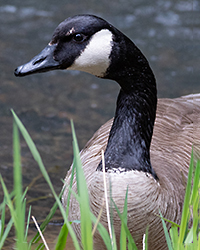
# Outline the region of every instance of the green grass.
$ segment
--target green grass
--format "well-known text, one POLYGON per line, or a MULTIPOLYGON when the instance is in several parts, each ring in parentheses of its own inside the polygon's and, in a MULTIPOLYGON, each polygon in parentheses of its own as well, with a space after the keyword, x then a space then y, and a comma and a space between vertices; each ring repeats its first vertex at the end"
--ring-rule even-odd
POLYGON ((194 169, 193 153, 192 151, 190 166, 189 169, 188 178, 183 209, 182 213, 182 217, 180 226, 173 225, 169 231, 169 235, 165 225, 164 220, 161 215, 162 220, 166 238, 167 239, 168 249, 173 249, 180 250, 184 249, 193 250, 200 250, 200 227, 199 229, 200 221, 200 199, 199 195, 200 187, 200 161, 198 160, 194 169), (192 227, 189 229, 188 227, 189 221, 192 217, 192 227))
MULTIPOLYGON (((66 212, 61 203, 60 199, 64 190, 58 195, 56 193, 36 147, 24 126, 12 110, 13 118, 13 174, 14 186, 13 191, 9 193, 1 175, 0 180, 4 193, 4 197, 3 201, 0 205, 0 249, 2 248, 13 225, 15 230, 16 248, 22 250, 33 249, 45 249, 44 243, 38 243, 41 238, 39 231, 28 243, 27 239, 29 223, 31 216, 31 206, 26 218, 26 195, 27 189, 23 191, 20 149, 19 130, 24 138, 45 179, 48 184, 55 199, 55 202, 47 217, 39 228, 43 232, 53 216, 58 207, 59 208, 63 218, 64 223, 60 231, 55 247, 56 250, 60 250, 65 249, 68 236, 70 234, 76 250, 80 250, 81 248, 71 224, 73 224, 68 220, 69 204, 70 198, 73 194, 79 203, 80 209, 80 213, 81 243, 84 249, 93 250, 93 225, 99 232, 108 250, 113 250, 117 249, 116 241, 112 219, 112 210, 116 210, 121 220, 120 249, 137 250, 136 246, 127 225, 127 210, 128 188, 124 201, 124 208, 121 214, 111 196, 110 204, 113 206, 108 207, 107 216, 110 221, 110 229, 108 233, 107 231, 95 216, 91 213, 89 203, 89 197, 86 182, 81 164, 78 145, 76 137, 73 123, 71 123, 72 129, 74 159, 70 185, 66 187, 69 191, 68 196, 68 204, 66 212), (73 177, 76 176, 78 193, 76 195, 72 189, 73 177), (6 224, 5 219, 6 207, 8 207, 10 212, 10 219, 6 224)), ((200 163, 198 160, 196 166, 193 165, 193 155, 192 153, 190 166, 181 223, 180 226, 173 223, 171 228, 168 233, 165 223, 165 219, 160 214, 164 229, 168 246, 168 249, 179 250, 185 249, 200 250, 200 241, 199 232, 200 216, 199 212, 200 208, 200 201, 199 197, 200 185, 200 163), (189 230, 188 223, 192 215, 193 221, 192 227, 189 230)), ((148 250, 148 227, 144 237, 144 250, 148 250)), ((112 195, 112 190, 110 186, 110 192, 112 195)))

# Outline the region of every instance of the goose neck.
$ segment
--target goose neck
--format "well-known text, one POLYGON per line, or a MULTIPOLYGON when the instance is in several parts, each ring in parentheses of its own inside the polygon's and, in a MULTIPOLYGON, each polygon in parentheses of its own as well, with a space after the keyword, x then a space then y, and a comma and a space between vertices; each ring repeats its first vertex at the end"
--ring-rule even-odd
MULTIPOLYGON (((137 170, 152 174, 155 179, 158 178, 151 165, 150 158, 150 145, 153 132, 153 128, 156 114, 157 97, 155 80, 152 74, 147 82, 148 76, 142 79, 141 77, 134 81, 129 79, 131 74, 129 74, 125 81, 117 80, 121 87, 121 89, 118 97, 116 111, 112 127, 110 133, 107 146, 105 153, 105 161, 106 171, 124 171, 137 170)), ((100 163, 97 169, 102 171, 102 163, 100 163)))

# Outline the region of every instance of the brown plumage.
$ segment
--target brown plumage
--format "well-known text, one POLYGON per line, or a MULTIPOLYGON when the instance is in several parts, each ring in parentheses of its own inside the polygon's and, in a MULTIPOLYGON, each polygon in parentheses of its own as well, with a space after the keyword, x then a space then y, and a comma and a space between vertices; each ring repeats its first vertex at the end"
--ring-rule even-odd
MULTIPOLYGON (((131 232, 137 245, 138 249, 142 249, 142 238, 146 228, 149 224, 149 242, 148 249, 153 250, 157 250, 168 249, 166 243, 161 220, 158 216, 158 207, 164 217, 179 224, 181 219, 181 213, 183 204, 189 164, 193 144, 195 158, 200 157, 200 94, 195 94, 173 99, 159 99, 157 109, 156 118, 151 146, 151 159, 152 165, 159 178, 159 182, 156 182, 151 176, 144 173, 136 172, 126 172, 122 175, 112 173, 107 173, 107 180, 112 182, 112 196, 118 207, 123 211, 124 201, 127 186, 128 184, 128 225, 131 232)), ((99 128, 99 129, 88 142, 80 154, 90 196, 92 212, 97 216, 102 206, 104 195, 103 179, 102 173, 95 171, 101 159, 101 149, 105 151, 110 129, 112 125, 113 119, 112 119, 99 128)), ((80 219, 79 208, 76 200, 72 197, 70 207, 70 220, 80 219)), ((114 217, 115 232, 118 240, 120 236, 120 220, 115 210, 114 217)), ((94 240, 95 250, 102 250, 104 243, 97 232, 94 240)), ((107 226, 105 204, 101 220, 102 223, 107 226)), ((66 190, 63 195, 62 201, 64 206, 66 206, 66 199, 68 191, 66 190)), ((71 168, 64 181, 69 185, 71 168)), ((79 225, 75 223, 74 227, 77 234, 80 237, 79 225)), ((74 181, 73 188, 76 192, 76 181, 74 181)))
MULTIPOLYGON (((200 155, 200 94, 186 96, 174 99, 159 99, 157 104, 157 95, 155 78, 146 58, 131 40, 110 24, 100 18, 89 15, 81 15, 66 19, 56 28, 51 41, 43 51, 28 63, 17 68, 15 72, 15 76, 23 76, 29 74, 57 69, 77 69, 90 73, 99 77, 116 81, 121 87, 117 102, 116 113, 114 119, 109 121, 99 129, 81 152, 81 159, 87 183, 90 200, 91 210, 97 217, 103 204, 104 194, 101 154, 102 148, 105 152, 105 161, 107 184, 111 183, 112 189, 112 198, 122 213, 126 191, 128 186, 128 227, 139 249, 142 250, 142 241, 147 225, 149 225, 149 231, 148 250, 161 250, 167 248, 160 218, 157 216, 160 210, 163 216, 169 220, 180 223, 191 152, 193 145, 195 158, 200 155)), ((75 220, 80 219, 79 205, 73 195, 70 201, 69 220, 75 220)), ((113 215, 113 220, 118 246, 120 235, 120 220, 114 208, 113 215)), ((94 250, 105 250, 105 246, 97 231, 94 236, 94 250)), ((103 205, 103 211, 100 221, 107 228, 107 220, 105 206, 103 205)), ((68 191, 67 187, 62 196, 63 206, 66 207, 68 191)), ((80 241, 80 225, 73 223, 74 229, 80 241)), ((69 185, 71 168, 65 179, 66 184, 69 185)), ((74 179, 73 188, 76 193, 76 179, 74 179)))

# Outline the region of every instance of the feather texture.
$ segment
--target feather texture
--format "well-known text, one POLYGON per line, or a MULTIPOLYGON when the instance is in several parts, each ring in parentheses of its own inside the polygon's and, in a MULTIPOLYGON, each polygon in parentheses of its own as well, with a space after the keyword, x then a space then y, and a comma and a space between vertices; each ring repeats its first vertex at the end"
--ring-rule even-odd
MULTIPOLYGON (((194 154, 197 158, 200 154, 200 94, 195 94, 173 99, 159 99, 158 104, 156 118, 150 152, 152 165, 159 178, 158 182, 148 174, 137 171, 132 171, 120 173, 106 173, 108 188, 110 181, 112 186, 112 197, 122 213, 127 186, 128 188, 128 226, 139 249, 142 249, 142 238, 146 228, 149 224, 149 250, 161 250, 167 248, 160 218, 157 216, 159 208, 164 217, 177 223, 180 223, 188 171, 192 147, 194 147, 194 154)), ((113 119, 112 119, 100 127, 80 153, 82 163, 89 191, 91 207, 92 212, 97 216, 102 206, 104 197, 103 177, 101 171, 95 171, 101 159, 101 149, 105 150, 113 119)), ((80 219, 78 204, 74 197, 70 203, 70 220, 80 219)), ((119 241, 120 235, 120 220, 115 209, 113 218, 115 229, 116 237, 119 241)), ((97 232, 94 238, 94 250, 105 249, 100 235, 97 232)), ((100 222, 107 228, 106 215, 105 204, 100 222)), ((80 240, 80 229, 78 224, 74 224, 74 228, 80 240)), ((69 185, 71 174, 71 169, 65 178, 65 182, 69 185)), ((63 205, 66 206, 65 201, 68 191, 66 189, 63 195, 63 205)), ((76 192, 76 181, 74 178, 73 188, 76 192)))

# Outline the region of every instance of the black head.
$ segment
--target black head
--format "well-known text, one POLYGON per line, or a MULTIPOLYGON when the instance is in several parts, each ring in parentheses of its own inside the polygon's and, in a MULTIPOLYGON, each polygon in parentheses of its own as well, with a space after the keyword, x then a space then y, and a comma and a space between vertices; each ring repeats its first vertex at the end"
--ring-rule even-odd
POLYGON ((112 48, 112 33, 113 27, 106 21, 98 17, 91 15, 78 15, 73 17, 68 18, 57 26, 54 32, 51 40, 45 49, 28 63, 18 67, 15 71, 15 76, 24 76, 30 74, 48 71, 56 69, 75 69, 85 71, 101 77, 104 75, 106 70, 110 63, 109 58, 112 48))
POLYGON ((106 21, 101 18, 91 15, 78 15, 67 19, 59 24, 55 30, 51 40, 47 46, 43 49, 41 53, 36 56, 29 62, 18 67, 15 71, 15 76, 23 76, 35 73, 44 72, 57 69, 64 69, 85 71, 99 77, 112 79, 118 82, 125 92, 134 91, 138 88, 144 89, 143 82, 148 83, 155 88, 155 83, 153 74, 146 59, 139 49, 135 46, 133 42, 122 33, 106 21), (131 82, 127 79, 130 78, 131 82))

